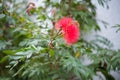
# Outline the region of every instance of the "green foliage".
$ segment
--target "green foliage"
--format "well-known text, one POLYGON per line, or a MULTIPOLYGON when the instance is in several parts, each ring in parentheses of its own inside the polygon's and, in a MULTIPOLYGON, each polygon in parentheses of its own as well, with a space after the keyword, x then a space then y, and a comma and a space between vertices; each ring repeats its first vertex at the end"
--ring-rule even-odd
POLYGON ((118 25, 113 26, 113 28, 117 28, 116 33, 120 31, 120 24, 116 24, 118 25))
MULTIPOLYGON (((70 16, 72 17, 80 23, 80 26, 81 32, 85 32, 85 31, 89 32, 91 30, 100 30, 100 28, 98 24, 97 25, 96 14, 96 10, 95 5, 92 4, 91 0, 60 0, 60 2, 56 1, 57 2, 53 2, 53 0, 44 0, 43 2, 45 6, 42 6, 36 7, 36 9, 31 12, 31 16, 30 17, 26 11, 26 7, 27 1, 25 0, 1 0, 0 7, 0 26, 1 24, 0 31, 0 70, 1 68, 0 75, 0 80, 77 80, 92 80, 94 75, 99 71, 102 72, 106 79, 114 79, 109 73, 110 70, 120 70, 119 62, 120 56, 120 50, 116 51, 112 49, 112 43, 107 39, 101 36, 96 36, 96 40, 93 40, 89 42, 81 38, 85 35, 81 35, 81 37, 77 43, 71 46, 67 46, 63 41, 61 37, 61 36, 58 35, 59 31, 54 30, 54 21, 56 21, 60 18, 66 16, 70 16), (88 57, 85 60, 88 59, 90 60, 90 64, 86 64, 84 63, 84 57, 88 57), (55 9, 56 10, 54 15, 50 17, 49 13, 51 13, 51 9, 55 9), (8 3, 12 4, 11 5, 11 6, 7 4, 8 3)), ((109 0, 98 0, 98 3, 104 7, 105 3, 109 0)))
POLYGON ((112 0, 97 0, 98 2, 101 6, 109 8, 108 2, 112 0))

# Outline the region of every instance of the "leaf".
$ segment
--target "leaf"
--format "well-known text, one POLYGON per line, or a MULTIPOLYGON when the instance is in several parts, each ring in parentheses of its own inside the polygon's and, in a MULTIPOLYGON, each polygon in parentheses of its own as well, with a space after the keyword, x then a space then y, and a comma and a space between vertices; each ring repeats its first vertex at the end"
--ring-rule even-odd
POLYGON ((73 71, 76 76, 81 80, 81 77, 79 71, 76 69, 73 71))
POLYGON ((9 16, 7 16, 6 19, 7 22, 9 22, 9 24, 15 25, 15 21, 13 17, 9 16))
POLYGON ((54 50, 50 49, 50 51, 49 52, 51 57, 54 56, 54 50))
POLYGON ((10 59, 15 60, 21 59, 23 56, 10 56, 10 59))
POLYGON ((0 41, 0 50, 3 49, 5 49, 7 45, 6 42, 7 41, 1 40, 0 41))
POLYGON ((118 25, 113 26, 113 28, 117 28, 116 32, 117 34, 120 30, 120 24, 116 24, 118 25))
POLYGON ((53 80, 57 79, 58 77, 59 79, 59 75, 58 74, 54 74, 52 77, 53 80))
POLYGON ((0 63, 2 63, 8 60, 9 58, 10 57, 7 56, 3 57, 1 60, 0 58, 0 63))
POLYGON ((11 55, 16 54, 11 50, 3 50, 3 54, 4 53, 8 55, 11 55))
POLYGON ((115 80, 113 76, 109 74, 107 70, 99 69, 105 77, 106 79, 107 80, 115 80))
POLYGON ((80 55, 80 52, 76 52, 75 56, 77 59, 80 55))
POLYGON ((21 70, 25 67, 23 66, 11 77, 14 77, 21 72, 21 70))
POLYGON ((27 55, 27 58, 30 58, 32 55, 32 53, 31 53, 27 55))
POLYGON ((31 47, 33 50, 37 50, 37 48, 33 45, 31 45, 31 47))
POLYGON ((0 14, 0 18, 4 18, 5 16, 5 14, 0 14))

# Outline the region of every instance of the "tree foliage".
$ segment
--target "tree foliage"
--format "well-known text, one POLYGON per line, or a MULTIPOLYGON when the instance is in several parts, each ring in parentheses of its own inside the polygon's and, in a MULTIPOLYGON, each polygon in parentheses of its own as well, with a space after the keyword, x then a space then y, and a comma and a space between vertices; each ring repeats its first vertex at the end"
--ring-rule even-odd
MULTIPOLYGON (((92 2, 91 0, 55 0, 44 0, 42 1, 40 6, 38 7, 29 9, 30 10, 26 12, 26 11, 29 7, 29 5, 26 0, 1 0, 0 7, 0 26, 1 24, 0 31, 0 79, 3 80, 89 80, 93 80, 93 76, 98 74, 96 74, 96 72, 100 72, 105 76, 107 80, 114 80, 114 79, 109 73, 110 70, 120 70, 120 50, 116 51, 112 49, 112 43, 107 39, 101 36, 96 36, 96 40, 93 40, 89 42, 87 41, 83 38, 84 34, 81 33, 85 32, 89 33, 89 31, 94 30, 100 30, 100 28, 97 22, 96 17, 96 7, 92 2), (68 16, 71 17, 79 22, 80 26, 81 35, 78 41, 78 42, 71 46, 67 46, 60 35, 56 34, 59 32, 54 28, 54 23, 58 21, 60 18, 68 16), (91 60, 89 64, 86 64, 83 62, 87 60, 91 60)), ((98 3, 103 6, 105 6, 105 4, 110 0, 98 0, 98 3)))

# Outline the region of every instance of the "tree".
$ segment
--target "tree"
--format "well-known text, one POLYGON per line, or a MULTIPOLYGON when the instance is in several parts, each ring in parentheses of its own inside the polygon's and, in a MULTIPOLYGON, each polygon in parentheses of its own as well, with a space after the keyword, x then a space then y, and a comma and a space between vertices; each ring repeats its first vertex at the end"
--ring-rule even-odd
MULTIPOLYGON (((114 80, 114 79, 109 73, 110 70, 119 70, 120 68, 119 63, 120 53, 119 49, 118 51, 112 50, 112 43, 107 39, 101 36, 96 36, 96 40, 91 40, 93 41, 88 42, 82 37, 84 36, 83 32, 85 32, 89 33, 90 30, 100 31, 100 28, 97 22, 96 17, 96 8, 94 4, 93 4, 91 0, 60 0, 56 1, 50 0, 43 0, 41 4, 45 5, 43 6, 36 7, 35 2, 27 3, 27 0, 20 0, 22 1, 14 0, 1 0, 0 9, 0 23, 1 27, 0 32, 0 70, 1 68, 0 74, 0 78, 4 80, 4 79, 11 80, 77 80, 92 80, 94 75, 96 75, 96 72, 100 72, 105 76, 107 80, 114 80), (67 20, 65 24, 71 28, 71 24, 73 28, 68 30, 72 32, 69 33, 70 37, 68 37, 71 41, 71 39, 73 35, 77 35, 76 33, 72 35, 70 34, 74 32, 72 30, 73 29, 78 30, 78 33, 79 39, 77 38, 71 43, 73 44, 66 44, 68 41, 65 42, 66 39, 66 30, 64 30, 64 20, 62 24, 59 20, 63 20, 63 18, 70 18, 70 24, 67 24, 67 20), (83 59, 86 56, 91 62, 91 63, 87 65, 84 64, 83 59), (60 28, 59 29, 55 28, 57 24, 61 25, 56 27, 60 28), (79 34, 79 29, 80 31, 81 34, 79 34)), ((108 0, 98 0, 98 3, 103 6, 107 5, 108 0)))

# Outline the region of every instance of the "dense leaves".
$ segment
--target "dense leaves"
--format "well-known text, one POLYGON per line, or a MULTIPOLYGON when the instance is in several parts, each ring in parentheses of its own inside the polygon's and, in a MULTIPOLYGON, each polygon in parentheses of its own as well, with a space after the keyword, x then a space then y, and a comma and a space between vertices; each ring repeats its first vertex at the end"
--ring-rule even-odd
MULTIPOLYGON (((95 5, 92 4, 91 0, 55 0, 45 0, 41 1, 41 5, 40 4, 37 8, 33 2, 31 6, 35 8, 31 8, 29 4, 26 6, 28 1, 24 0, 1 0, 0 7, 0 23, 1 27, 0 28, 0 80, 89 80, 93 80, 93 76, 96 75, 97 72, 101 72, 108 80, 114 80, 114 79, 109 73, 110 70, 120 70, 120 50, 116 51, 112 49, 112 43, 107 39, 101 36, 96 36, 96 39, 91 41, 87 41, 83 39, 84 34, 81 34, 81 36, 76 43, 70 46, 66 45, 63 39, 61 34, 57 34, 59 33, 59 31, 55 29, 55 23, 61 18, 68 16, 78 21, 80 25, 79 27, 81 31, 81 33, 86 32, 90 33, 88 32, 91 30, 100 30, 100 28, 98 24, 97 25, 96 14, 96 10, 95 5), (86 62, 88 59, 90 63, 86 64, 86 62), (44 6, 42 6, 43 3, 44 6)), ((98 0, 98 3, 103 6, 110 0, 98 0)))

